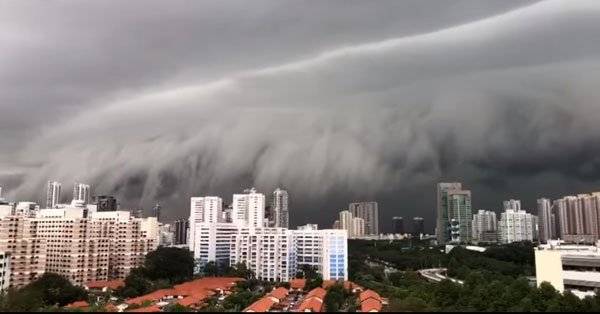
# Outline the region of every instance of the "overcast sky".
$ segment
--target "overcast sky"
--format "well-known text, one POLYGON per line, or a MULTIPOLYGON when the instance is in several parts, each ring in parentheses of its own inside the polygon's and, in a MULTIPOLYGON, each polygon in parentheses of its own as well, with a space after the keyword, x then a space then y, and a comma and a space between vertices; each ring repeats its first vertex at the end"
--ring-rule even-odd
POLYGON ((473 191, 474 209, 499 209, 504 198, 521 198, 526 208, 534 208, 536 198, 600 191, 600 0, 508 1, 504 0, 394 1, 22 1, 0 0, 0 183, 11 200, 42 200, 46 180, 60 180, 66 199, 74 181, 90 183, 97 194, 116 194, 124 207, 149 207, 160 200, 169 219, 187 216, 190 196, 219 195, 230 203, 232 194, 252 185, 267 193, 280 185, 291 191, 291 224, 313 222, 329 227, 338 211, 354 200, 379 200, 385 227, 392 216, 424 216, 429 227, 433 225, 434 184, 441 180, 461 181, 473 191))

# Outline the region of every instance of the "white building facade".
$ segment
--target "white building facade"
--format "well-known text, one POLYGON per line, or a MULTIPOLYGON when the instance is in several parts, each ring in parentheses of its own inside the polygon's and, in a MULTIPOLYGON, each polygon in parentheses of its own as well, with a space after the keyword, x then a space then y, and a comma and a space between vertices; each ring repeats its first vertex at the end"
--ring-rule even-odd
POLYGON ((503 214, 502 212, 500 221, 498 225, 500 242, 505 243, 509 243, 523 241, 533 241, 533 234, 535 229, 532 215, 522 210, 507 209, 503 214))

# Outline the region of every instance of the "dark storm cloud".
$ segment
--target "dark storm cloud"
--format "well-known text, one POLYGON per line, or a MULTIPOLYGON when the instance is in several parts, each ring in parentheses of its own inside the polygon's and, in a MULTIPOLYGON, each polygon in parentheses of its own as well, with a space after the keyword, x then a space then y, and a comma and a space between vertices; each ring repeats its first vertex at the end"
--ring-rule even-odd
MULTIPOLYGON (((172 6, 157 2, 131 3, 116 11, 108 2, 46 2, 44 15, 25 5, 0 7, 0 45, 6 46, 9 63, 0 66, 0 92, 1 124, 10 122, 14 137, 0 140, 15 149, 0 159, 4 174, 20 172, 24 180, 10 192, 15 196, 36 196, 48 177, 65 182, 76 180, 93 183, 96 191, 113 191, 128 204, 147 206, 159 198, 172 207, 171 216, 183 215, 189 195, 227 194, 251 184, 265 190, 281 184, 289 189, 304 215, 294 221, 304 223, 311 214, 328 211, 315 220, 325 224, 343 202, 365 198, 381 198, 385 214, 412 214, 430 217, 434 182, 439 179, 461 179, 483 198, 500 201, 504 191, 515 189, 518 195, 539 193, 545 186, 527 187, 529 183, 552 177, 548 182, 571 182, 571 187, 593 189, 600 166, 597 157, 600 134, 600 95, 596 85, 600 77, 599 3, 595 1, 544 1, 539 3, 500 1, 399 2, 291 2, 258 2, 250 8, 231 2, 181 2, 172 6), (400 203, 411 208, 391 208, 400 203), (37 27, 47 22, 43 32, 37 27)), ((490 201, 481 201, 481 206, 492 206, 490 201)))

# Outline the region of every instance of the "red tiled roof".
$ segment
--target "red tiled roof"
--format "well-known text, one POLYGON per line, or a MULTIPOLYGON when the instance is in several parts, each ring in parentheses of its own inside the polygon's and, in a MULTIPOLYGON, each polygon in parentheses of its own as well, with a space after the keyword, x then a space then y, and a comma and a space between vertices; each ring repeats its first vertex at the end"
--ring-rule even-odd
POLYGON ((289 293, 288 289, 287 289, 283 287, 279 287, 279 288, 273 290, 269 295, 275 298, 280 301, 285 298, 288 294, 289 293))
POLYGON ((299 308, 299 311, 304 312, 310 311, 311 312, 321 312, 323 304, 323 300, 318 298, 319 297, 311 297, 304 299, 299 308))
POLYGON ((190 296, 188 296, 182 299, 177 301, 177 303, 183 306, 188 306, 186 307, 197 305, 199 306, 202 302, 208 298, 209 296, 215 294, 211 291, 205 291, 200 291, 190 296))
POLYGON ((141 304, 145 302, 146 301, 157 301, 167 296, 177 296, 178 294, 176 290, 174 289, 161 289, 145 295, 130 299, 126 300, 125 303, 130 304, 141 304))
POLYGON ((65 306, 68 308, 82 308, 89 307, 89 303, 83 300, 79 301, 76 301, 65 306))
POLYGON ((273 299, 267 296, 260 299, 255 302, 245 309, 244 312, 266 312, 270 310, 272 306, 276 303, 273 299))
POLYGON ((115 290, 125 285, 124 280, 120 279, 116 279, 118 280, 100 281, 94 281, 86 283, 85 286, 89 288, 90 289, 99 289, 108 288, 112 290, 115 290))
POLYGON ((327 293, 327 291, 325 289, 318 287, 309 292, 306 297, 307 298, 313 297, 317 297, 321 299, 322 300, 324 300, 325 296, 327 293))
POLYGON ((176 285, 171 289, 163 289, 155 291, 149 294, 126 300, 126 304, 140 304, 146 301, 157 301, 167 296, 175 296, 192 297, 183 303, 192 302, 193 305, 203 300, 208 296, 214 294, 212 291, 219 289, 223 290, 227 290, 236 285, 237 281, 245 280, 241 278, 231 277, 207 277, 195 280, 176 285))
POLYGON ((367 299, 361 303, 361 312, 380 312, 382 308, 382 302, 373 298, 369 298, 367 299))
POLYGON ((154 305, 146 307, 140 308, 139 308, 128 311, 126 312, 160 312, 160 308, 158 306, 154 305))
POLYGON ((380 302, 381 302, 381 298, 379 294, 376 292, 372 290, 366 290, 362 292, 361 291, 359 298, 361 303, 370 298, 374 299, 380 302))
POLYGON ((292 279, 290 282, 290 288, 293 289, 304 289, 304 288, 306 284, 306 279, 292 279))

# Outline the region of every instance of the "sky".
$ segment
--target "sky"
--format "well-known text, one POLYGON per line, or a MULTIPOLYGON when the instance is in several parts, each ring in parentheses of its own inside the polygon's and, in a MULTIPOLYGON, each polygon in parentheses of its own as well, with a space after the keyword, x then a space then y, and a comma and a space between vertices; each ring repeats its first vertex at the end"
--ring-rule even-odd
POLYGON ((291 224, 317 223, 328 228, 340 210, 353 201, 379 201, 381 224, 389 231, 392 216, 424 217, 430 231, 434 226, 435 184, 442 181, 459 181, 472 190, 474 209, 499 210, 503 199, 522 198, 523 206, 535 212, 535 200, 540 197, 554 198, 600 190, 600 0, 502 1, 498 0, 308 1, 295 0, 215 1, 20 1, 0 0, 0 185, 10 200, 43 200, 47 180, 62 181, 64 202, 68 199, 73 181, 92 184, 95 194, 114 194, 124 208, 149 208, 159 200, 167 220, 188 216, 190 196, 219 195, 229 204, 232 194, 252 186, 267 194, 279 186, 289 190, 291 224))

